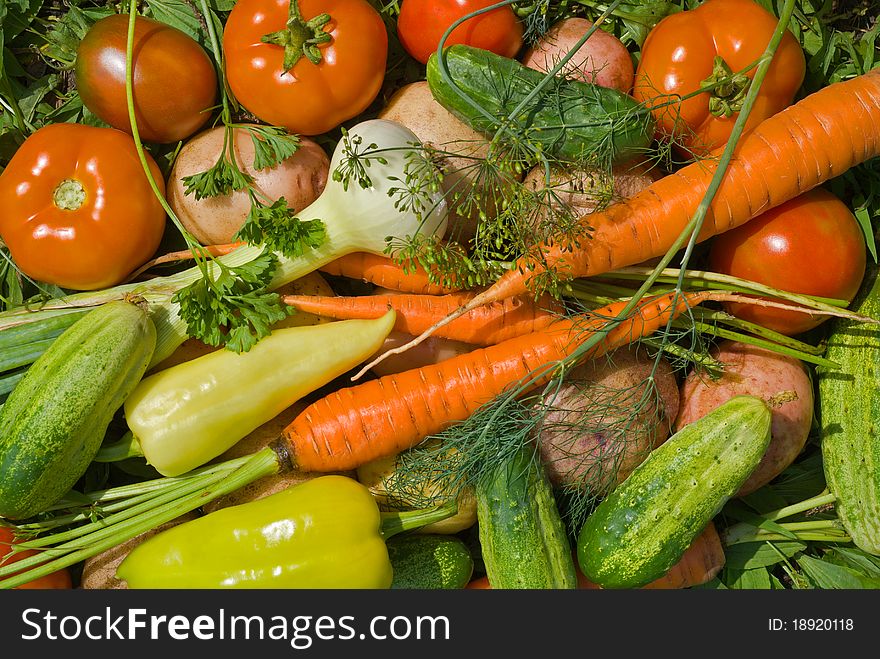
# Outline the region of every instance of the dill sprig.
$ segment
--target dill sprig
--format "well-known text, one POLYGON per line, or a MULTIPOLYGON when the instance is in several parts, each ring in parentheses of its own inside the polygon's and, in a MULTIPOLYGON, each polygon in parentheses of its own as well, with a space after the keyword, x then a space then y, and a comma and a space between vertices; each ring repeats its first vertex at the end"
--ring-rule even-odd
POLYGON ((380 154, 376 142, 364 145, 362 136, 358 135, 352 136, 344 126, 341 130, 342 157, 339 164, 331 174, 333 180, 342 184, 343 190, 347 191, 350 185, 354 182, 363 189, 369 189, 373 184, 368 172, 372 163, 387 164, 387 160, 380 154))

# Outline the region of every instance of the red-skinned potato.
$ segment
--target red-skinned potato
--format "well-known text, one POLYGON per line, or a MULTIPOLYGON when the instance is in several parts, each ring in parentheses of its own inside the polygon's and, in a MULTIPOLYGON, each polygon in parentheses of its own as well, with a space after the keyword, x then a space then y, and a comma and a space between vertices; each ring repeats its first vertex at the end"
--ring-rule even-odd
MULTIPOLYGON (((208 170, 219 160, 224 143, 225 127, 220 126, 199 133, 182 147, 176 159, 167 183, 167 200, 183 224, 202 245, 226 244, 234 241, 236 233, 246 221, 251 205, 248 190, 235 191, 230 194, 200 199, 186 193, 182 178, 208 170)), ((257 170, 253 167, 254 149, 251 133, 242 127, 233 130, 234 151, 240 170, 254 178, 254 185, 264 198, 259 199, 265 203, 271 203, 283 196, 291 210, 300 211, 313 202, 323 191, 329 171, 329 157, 317 143, 305 137, 300 137, 300 145, 295 154, 269 169, 257 170)))
MULTIPOLYGON (((626 46, 611 34, 601 29, 597 29, 564 66, 558 75, 618 90, 627 94, 632 88, 634 76, 634 65, 626 46)), ((587 32, 594 23, 585 19, 575 17, 561 20, 555 24, 541 38, 538 43, 523 55, 522 63, 531 68, 542 71, 549 71, 557 65, 587 32)))
POLYGON ((736 496, 744 496, 767 484, 793 462, 802 451, 809 436, 813 412, 813 387, 803 363, 798 360, 766 349, 731 341, 723 341, 711 354, 724 365, 724 373, 715 381, 704 373, 691 372, 680 388, 680 412, 675 424, 676 431, 707 414, 733 396, 745 394, 757 396, 768 402, 771 410, 771 442, 759 465, 738 491, 736 496))
POLYGON ((548 477, 554 484, 588 488, 592 493, 604 493, 622 481, 657 446, 667 439, 678 411, 679 401, 678 385, 669 363, 661 359, 655 371, 655 360, 643 350, 623 347, 608 357, 589 361, 572 369, 559 387, 544 399, 549 408, 536 429, 536 440, 548 477), (654 387, 648 385, 648 379, 653 373, 654 387))

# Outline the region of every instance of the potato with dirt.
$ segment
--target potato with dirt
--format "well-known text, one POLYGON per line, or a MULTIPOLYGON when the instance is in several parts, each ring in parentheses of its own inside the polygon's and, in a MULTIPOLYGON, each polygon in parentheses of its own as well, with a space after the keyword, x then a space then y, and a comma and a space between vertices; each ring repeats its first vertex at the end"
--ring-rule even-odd
MULTIPOLYGON (((610 33, 598 28, 563 66, 557 75, 630 93, 634 78, 634 66, 632 58, 625 45, 610 33)), ((546 72, 552 70, 590 29, 594 23, 584 18, 574 17, 563 19, 552 26, 522 57, 522 63, 530 68, 546 72)))
POLYGON ((650 451, 668 438, 679 407, 678 384, 670 365, 663 357, 658 361, 643 349, 631 347, 618 349, 609 356, 588 361, 573 368, 563 379, 559 387, 544 397, 535 410, 542 415, 533 436, 551 482, 566 489, 584 490, 596 495, 606 494, 647 457, 650 451))
MULTIPOLYGON (((234 241, 236 233, 246 221, 251 208, 251 200, 248 190, 244 189, 221 195, 196 199, 194 194, 187 194, 183 179, 208 170, 218 162, 224 147, 226 128, 222 126, 204 131, 185 143, 175 161, 166 186, 166 198, 185 228, 203 245, 226 244, 234 241)), ((253 184, 259 201, 268 205, 283 197, 289 208, 296 212, 302 210, 318 198, 323 190, 329 174, 329 157, 317 143, 307 137, 299 137, 300 145, 294 154, 271 168, 258 170, 253 166, 255 150, 251 133, 244 127, 236 127, 232 132, 234 145, 232 152, 241 171, 253 178, 253 184)))
POLYGON ((681 404, 679 415, 675 423, 675 431, 702 417, 736 395, 751 395, 759 397, 767 402, 771 410, 771 440, 767 451, 755 470, 737 492, 737 496, 744 496, 768 483, 792 463, 802 451, 809 437, 813 416, 814 403, 812 383, 804 364, 799 360, 762 348, 738 342, 723 341, 710 354, 723 365, 723 374, 715 380, 705 373, 694 371, 689 374, 680 389, 681 404))

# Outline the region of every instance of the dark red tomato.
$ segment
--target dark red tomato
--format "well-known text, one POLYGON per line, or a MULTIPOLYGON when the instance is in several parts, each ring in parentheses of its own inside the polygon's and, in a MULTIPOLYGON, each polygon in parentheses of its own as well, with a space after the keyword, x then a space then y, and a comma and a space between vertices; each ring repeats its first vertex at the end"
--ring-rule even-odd
MULTIPOLYGON (((135 116, 140 137, 147 142, 167 143, 179 141, 190 136, 208 121, 217 95, 217 76, 211 60, 203 48, 186 34, 166 24, 141 16, 136 18, 134 33, 133 84, 135 116)), ((76 84, 84 105, 103 121, 118 129, 131 133, 125 89, 126 48, 129 18, 125 15, 113 15, 95 22, 78 47, 75 69, 76 84)))
MULTIPOLYGON (((28 582, 15 589, 72 589, 71 575, 66 568, 28 582)), ((11 527, 0 526, 0 566, 6 565, 37 554, 35 550, 26 550, 10 554, 10 546, 16 541, 11 527)))
MULTIPOLYGON (((444 33, 455 21, 473 12, 496 4, 496 0, 405 0, 401 5, 397 24, 399 40, 408 53, 423 64, 427 63, 431 53, 435 52, 444 33)), ((463 44, 491 51, 502 56, 514 58, 522 46, 523 27, 510 6, 505 6, 469 19, 454 29, 443 45, 463 44)))
MULTIPOLYGON (((754 281, 785 291, 835 299, 852 300, 864 276, 866 265, 866 247, 863 233, 849 208, 834 195, 822 189, 815 189, 777 207, 743 225, 714 238, 710 249, 709 266, 713 271, 754 281)), ((787 335, 799 334, 820 325, 827 317, 737 303, 727 305, 728 312, 744 320, 750 321, 787 335)))

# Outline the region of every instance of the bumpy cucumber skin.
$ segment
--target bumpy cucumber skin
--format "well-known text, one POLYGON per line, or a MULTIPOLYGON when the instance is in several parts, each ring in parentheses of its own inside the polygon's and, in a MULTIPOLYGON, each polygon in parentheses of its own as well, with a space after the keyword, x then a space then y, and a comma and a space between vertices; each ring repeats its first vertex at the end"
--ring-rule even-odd
POLYGON ((469 550, 463 541, 454 536, 433 534, 396 537, 387 542, 389 557, 393 567, 393 577, 391 589, 463 589, 470 580, 473 573, 474 563, 469 550))
POLYGON ((476 487, 478 528, 482 557, 492 589, 573 589, 577 587, 576 568, 565 527, 558 511, 550 483, 537 457, 531 449, 525 447, 509 462, 496 469, 492 478, 476 487))
MULTIPOLYGON (((638 103, 631 97, 617 90, 577 81, 568 81, 564 91, 553 95, 551 100, 538 100, 529 103, 520 115, 531 140, 542 142, 544 152, 563 160, 575 161, 610 152, 612 164, 627 161, 645 152, 652 140, 653 126, 649 113, 637 113, 638 103), (610 117, 620 120, 609 143, 607 125, 610 117)), ((492 136, 497 129, 499 121, 510 114, 547 74, 527 67, 517 61, 483 50, 457 44, 445 49, 446 64, 451 78, 455 85, 488 112, 488 117, 470 104, 442 75, 438 66, 436 54, 432 55, 427 66, 427 81, 435 99, 455 116, 479 132, 492 136)))
POLYGON ((626 480, 604 499, 586 521, 579 534, 577 552, 579 565, 587 578, 605 588, 639 588, 664 575, 680 558, 693 541, 754 470, 769 445, 771 412, 761 399, 751 396, 738 396, 680 430, 652 453, 626 480))
POLYGON ((145 373, 156 344, 156 328, 147 313, 137 305, 126 301, 113 301, 88 312, 57 338, 46 352, 37 359, 10 395, 0 411, 0 516, 12 519, 25 519, 43 511, 68 492, 85 471, 101 444, 112 417, 145 373))
MULTIPOLYGON (((836 498, 836 510, 839 519, 857 547, 871 554, 880 555, 880 330, 874 325, 866 325, 840 320, 833 320, 828 337, 826 357, 840 366, 834 369, 821 368, 818 373, 819 409, 823 466, 827 485, 836 498)), ((861 288, 849 308, 868 317, 880 319, 880 267, 870 262, 861 288)))

